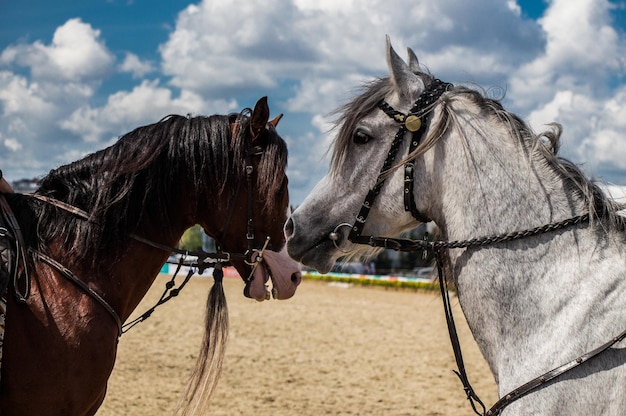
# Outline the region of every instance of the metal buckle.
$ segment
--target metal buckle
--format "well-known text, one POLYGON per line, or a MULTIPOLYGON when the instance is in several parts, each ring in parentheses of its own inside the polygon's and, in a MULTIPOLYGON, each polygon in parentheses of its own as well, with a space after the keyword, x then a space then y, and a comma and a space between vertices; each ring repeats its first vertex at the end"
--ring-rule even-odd
POLYGON ((256 249, 252 250, 252 253, 257 252, 258 252, 258 256, 254 262, 246 260, 243 261, 248 265, 253 267, 249 275, 247 281, 250 281, 255 271, 259 264, 259 263, 263 261, 263 254, 269 244, 270 238, 268 235, 263 246, 260 250, 256 249))

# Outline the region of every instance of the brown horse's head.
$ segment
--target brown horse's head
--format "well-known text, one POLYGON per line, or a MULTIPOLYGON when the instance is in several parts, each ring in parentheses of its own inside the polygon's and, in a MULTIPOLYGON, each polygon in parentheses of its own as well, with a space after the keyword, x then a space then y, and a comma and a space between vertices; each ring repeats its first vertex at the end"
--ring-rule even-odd
MULTIPOLYGON (((199 222, 207 234, 215 238, 218 250, 231 255, 230 260, 246 284, 244 294, 259 301, 269 298, 268 279, 272 280, 272 293, 277 300, 292 297, 301 279, 300 266, 286 254, 283 226, 287 218, 289 206, 286 171, 287 159, 286 143, 277 133, 275 128, 281 116, 269 121, 267 98, 263 97, 256 104, 254 110, 231 115, 227 119, 220 119, 220 126, 211 130, 212 146, 221 148, 220 152, 208 152, 207 157, 221 156, 200 166, 211 165, 213 172, 207 172, 214 182, 211 189, 218 192, 221 198, 217 198, 209 192, 197 192, 204 186, 195 184, 196 194, 206 195, 198 200, 195 222, 199 222), (229 122, 227 127, 222 122, 229 122), (216 208, 215 201, 220 201, 216 208)), ((205 408, 220 374, 228 328, 227 306, 221 282, 217 278, 207 301, 206 327, 205 337, 181 407, 183 415, 192 414, 205 408)), ((206 177, 199 177, 197 182, 205 182, 206 177)))
POLYGON ((209 234, 214 234, 220 249, 233 255, 231 261, 246 284, 244 295, 260 301, 270 298, 266 284, 271 277, 273 296, 278 299, 287 299, 293 295, 301 279, 300 266, 286 254, 283 226, 287 218, 289 209, 288 180, 286 175, 287 149, 285 142, 275 130, 282 115, 270 121, 267 97, 262 97, 250 114, 236 114, 229 117, 231 137, 233 148, 230 154, 237 159, 232 161, 233 173, 224 178, 223 186, 230 190, 230 202, 222 205, 221 221, 218 225, 212 212, 201 224, 209 234), (216 234, 211 232, 211 228, 220 230, 216 234), (244 254, 244 260, 236 254, 244 254))

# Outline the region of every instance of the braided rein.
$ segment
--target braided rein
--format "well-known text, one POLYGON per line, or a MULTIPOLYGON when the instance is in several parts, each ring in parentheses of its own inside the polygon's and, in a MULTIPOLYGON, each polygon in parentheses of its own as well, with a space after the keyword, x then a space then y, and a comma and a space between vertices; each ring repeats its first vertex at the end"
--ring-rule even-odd
POLYGON ((359 236, 353 243, 400 251, 411 252, 422 251, 435 253, 441 294, 443 302, 445 317, 458 371, 453 371, 461 381, 468 400, 474 412, 480 416, 495 416, 500 414, 504 408, 521 397, 535 390, 547 382, 567 372, 588 360, 598 355, 616 343, 626 338, 626 331, 598 348, 572 361, 545 373, 522 385, 501 398, 489 410, 475 392, 469 380, 465 367, 452 310, 447 283, 444 273, 444 250, 449 249, 470 248, 483 247, 499 243, 518 240, 566 228, 572 226, 589 222, 591 216, 587 213, 560 221, 540 226, 530 229, 485 237, 466 240, 448 241, 432 241, 369 236, 359 236))
POLYGON ((375 247, 409 252, 416 251, 428 251, 436 253, 446 249, 471 248, 487 246, 503 242, 518 240, 562 229, 571 226, 588 222, 591 216, 587 213, 561 221, 540 226, 531 229, 484 237, 465 240, 447 241, 443 240, 433 241, 371 236, 363 236, 357 241, 352 242, 359 244, 365 244, 375 247))

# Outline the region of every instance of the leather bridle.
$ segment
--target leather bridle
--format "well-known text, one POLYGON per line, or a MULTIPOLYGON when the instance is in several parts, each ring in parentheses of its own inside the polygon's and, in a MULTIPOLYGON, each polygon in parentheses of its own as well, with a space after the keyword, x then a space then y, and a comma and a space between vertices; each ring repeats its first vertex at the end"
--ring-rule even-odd
MULTIPOLYGON (((400 125, 388 152, 374 187, 367 194, 353 225, 345 223, 340 225, 336 228, 334 241, 338 238, 336 234, 339 228, 343 226, 350 226, 351 228, 348 239, 355 244, 367 244, 369 237, 361 235, 370 211, 385 182, 386 177, 392 168, 398 152, 407 132, 411 132, 411 139, 407 155, 411 155, 418 147, 429 123, 430 113, 434 105, 444 92, 453 85, 434 78, 430 85, 418 98, 407 114, 402 113, 394 109, 382 99, 378 105, 381 110, 400 125)), ((404 210, 410 212, 415 219, 421 222, 431 221, 417 209, 413 196, 414 172, 415 159, 409 159, 404 166, 404 210)))

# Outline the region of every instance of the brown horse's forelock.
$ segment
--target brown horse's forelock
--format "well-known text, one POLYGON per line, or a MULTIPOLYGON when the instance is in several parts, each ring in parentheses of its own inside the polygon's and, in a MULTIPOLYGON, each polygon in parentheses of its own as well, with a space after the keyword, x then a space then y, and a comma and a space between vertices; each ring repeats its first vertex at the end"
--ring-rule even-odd
MULTIPOLYGON (((248 109, 240 114, 225 116, 193 117, 169 116, 157 123, 135 129, 123 136, 113 145, 77 161, 52 171, 43 179, 37 192, 76 206, 88 212, 93 220, 88 223, 40 203, 36 208, 38 246, 43 253, 52 241, 62 241, 68 257, 58 259, 65 262, 70 256, 77 261, 89 256, 100 263, 106 255, 115 258, 125 247, 119 243, 119 236, 133 233, 144 216, 150 216, 154 223, 163 224, 165 230, 169 227, 168 199, 180 178, 186 178, 195 195, 203 195, 207 198, 219 198, 229 204, 237 188, 233 180, 243 180, 245 165, 245 143, 249 120, 248 109), (230 118, 241 124, 236 137, 231 137, 230 118)), ((268 129, 268 134, 264 134, 265 143, 257 174, 257 190, 262 195, 271 194, 282 186, 287 158, 286 144, 272 129, 268 129)), ((262 198, 266 210, 275 202, 275 198, 262 198)))

